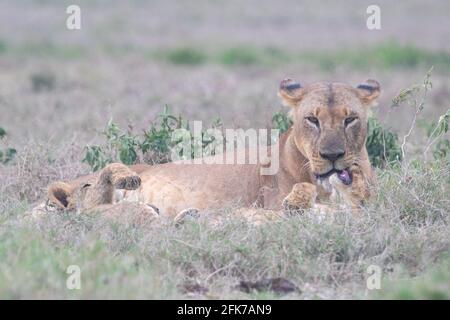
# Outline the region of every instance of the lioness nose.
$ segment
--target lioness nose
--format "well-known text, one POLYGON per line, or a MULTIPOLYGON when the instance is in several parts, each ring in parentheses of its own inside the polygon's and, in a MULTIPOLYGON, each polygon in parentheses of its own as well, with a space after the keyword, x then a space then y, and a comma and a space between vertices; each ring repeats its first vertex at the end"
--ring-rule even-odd
POLYGON ((328 161, 334 162, 339 159, 343 157, 345 153, 345 152, 340 151, 338 152, 320 152, 320 156, 325 159, 330 160, 328 161))

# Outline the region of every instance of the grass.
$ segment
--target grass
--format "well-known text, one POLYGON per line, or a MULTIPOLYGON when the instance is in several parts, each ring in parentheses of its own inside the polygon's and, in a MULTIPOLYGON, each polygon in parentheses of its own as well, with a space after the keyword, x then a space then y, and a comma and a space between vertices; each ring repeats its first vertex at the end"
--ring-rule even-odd
POLYGON ((40 71, 42 72, 37 72, 30 75, 30 79, 33 92, 37 92, 46 91, 44 90, 50 91, 54 89, 56 80, 55 81, 55 76, 51 72, 45 71, 40 71))
POLYGON ((166 61, 175 65, 189 65, 196 66, 208 63, 220 64, 228 67, 237 66, 269 66, 291 64, 302 64, 313 65, 317 68, 326 71, 331 71, 340 67, 347 67, 360 70, 367 70, 371 68, 389 69, 394 68, 406 69, 434 65, 437 69, 450 70, 450 53, 443 51, 434 51, 411 44, 402 44, 394 40, 380 42, 369 46, 329 50, 316 50, 294 51, 284 48, 271 46, 237 45, 212 49, 208 49, 198 46, 184 46, 153 50, 144 47, 112 45, 88 48, 77 45, 59 45, 53 42, 29 43, 13 47, 7 46, 5 41, 0 41, 0 54, 13 53, 17 55, 27 55, 31 54, 43 57, 51 57, 59 59, 80 59, 90 54, 92 50, 108 55, 112 55, 138 53, 150 59, 166 61))
POLYGON ((262 63, 262 59, 264 54, 264 50, 259 50, 255 48, 242 46, 243 47, 235 47, 227 49, 220 53, 218 58, 220 63, 227 65, 247 65, 258 64, 262 63))
POLYGON ((124 212, 120 220, 94 215, 80 215, 73 213, 50 215, 39 220, 24 220, 24 208, 30 207, 20 199, 38 197, 16 172, 33 168, 29 180, 40 187, 46 185, 45 168, 58 167, 62 158, 49 163, 46 153, 33 155, 26 164, 18 158, 18 164, 6 167, 9 179, 1 191, 0 203, 5 204, 0 226, 0 298, 153 298, 166 299, 191 297, 204 298, 320 298, 448 298, 448 287, 444 281, 450 277, 447 261, 450 250, 448 195, 450 191, 450 173, 448 161, 435 161, 430 164, 417 163, 408 168, 394 167, 377 172, 379 183, 375 191, 378 197, 365 208, 361 218, 355 219, 344 211, 334 223, 321 222, 308 214, 287 220, 256 227, 241 219, 231 219, 232 208, 223 208, 224 221, 216 227, 211 227, 205 218, 187 223, 178 228, 164 218, 156 222, 140 225, 134 224, 130 212, 124 212), (279 276, 293 282, 301 291, 282 295, 264 291, 242 292, 237 287, 240 281, 252 281, 279 276), (378 265, 382 270, 382 288, 368 293, 365 286, 368 265, 378 265), (68 290, 65 285, 67 277, 66 270, 69 265, 77 265, 81 268, 82 290, 68 290), (188 292, 189 284, 196 284, 207 290, 202 293, 188 292))
POLYGON ((177 48, 169 50, 166 54, 168 61, 174 64, 189 65, 198 65, 203 63, 207 60, 207 56, 201 51, 194 48, 184 47, 180 47, 182 48, 177 48))
POLYGON ((440 68, 450 69, 450 54, 441 51, 435 52, 423 49, 410 44, 404 45, 392 40, 390 41, 382 42, 372 46, 339 50, 332 52, 325 51, 319 52, 307 52, 300 55, 301 59, 315 64, 323 70, 332 70, 342 65, 358 69, 379 68, 387 69, 394 68, 415 68, 419 66, 427 66, 434 65, 440 68))
POLYGON ((409 44, 401 44, 393 40, 378 43, 370 46, 330 50, 308 50, 296 52, 276 47, 260 47, 244 45, 233 46, 215 50, 211 53, 199 50, 195 47, 190 48, 185 47, 161 51, 161 55, 174 64, 188 64, 196 65, 206 63, 216 63, 228 66, 272 66, 290 64, 311 64, 325 71, 331 71, 339 67, 348 67, 360 70, 367 70, 371 68, 381 68, 385 69, 400 68, 414 68, 433 65, 438 68, 446 71, 450 70, 450 53, 442 51, 432 51, 409 44))
POLYGON ((7 53, 7 46, 6 42, 1 39, 0 40, 0 55, 5 53, 6 51, 7 53))
POLYGON ((29 42, 15 45, 11 45, 7 46, 5 42, 0 42, 0 54, 10 54, 14 56, 24 57, 30 56, 44 58, 50 58, 62 60, 73 60, 80 59, 86 56, 90 53, 90 48, 85 47, 80 45, 63 45, 56 43, 52 41, 44 41, 40 42, 30 41, 29 42))
MULTIPOLYGON (((257 227, 242 219, 231 219, 232 207, 222 209, 223 222, 215 227, 209 225, 206 218, 188 222, 178 228, 164 218, 147 224, 134 224, 132 212, 124 212, 120 220, 105 216, 70 213, 49 215, 33 222, 25 219, 26 211, 45 194, 45 188, 52 181, 69 180, 89 170, 80 162, 84 146, 63 140, 58 143, 26 143, 17 147, 18 151, 13 160, 0 167, 0 298, 153 298, 168 299, 185 298, 250 299, 263 298, 298 299, 389 298, 444 298, 448 296, 448 287, 444 283, 449 276, 447 265, 450 252, 449 214, 450 172, 449 158, 445 157, 425 162, 409 151, 402 163, 384 163, 385 169, 377 169, 378 184, 374 188, 375 199, 365 207, 360 218, 355 219, 343 211, 334 223, 321 222, 309 214, 257 227), (257 281, 265 278, 283 278, 293 282, 301 291, 281 295, 271 291, 242 292, 238 287, 240 281, 257 281), (382 271, 382 289, 367 292, 367 267, 378 265, 382 271), (67 267, 75 264, 81 268, 82 290, 66 289, 67 267)), ((144 132, 151 145, 164 146, 172 124, 176 127, 180 122, 166 111, 144 132)), ((134 161, 129 152, 122 153, 134 140, 134 135, 111 124, 105 133, 109 142, 118 149, 119 159, 134 161)), ((291 124, 284 113, 277 113, 272 124, 284 130, 291 124)), ((382 138, 392 145, 392 141, 375 122, 370 130, 377 130, 374 141, 382 138)), ((384 149, 375 148, 377 159, 383 162, 384 149)), ((413 98, 420 102, 421 90, 417 89, 413 98)), ((402 94, 402 100, 411 100, 410 95, 402 94)), ((49 94, 44 89, 39 95, 49 94)))
MULTIPOLYGON (((124 212, 120 222, 107 217, 70 214, 48 216, 39 221, 24 221, 25 212, 44 196, 49 182, 70 179, 90 171, 89 166, 81 162, 85 145, 103 142, 103 137, 95 134, 113 116, 128 133, 127 124, 134 123, 134 134, 141 134, 145 128, 157 146, 167 137, 158 130, 152 132, 148 126, 163 103, 172 105, 187 118, 205 120, 220 115, 226 125, 264 127, 279 104, 276 95, 277 82, 286 76, 294 76, 303 82, 321 80, 359 81, 373 76, 382 82, 381 107, 390 105, 390 100, 408 80, 433 64, 439 73, 427 106, 427 122, 436 124, 449 99, 447 75, 450 68, 450 52, 436 50, 446 30, 444 4, 417 10, 419 1, 396 3, 397 11, 406 12, 390 22, 390 32, 398 38, 369 44, 364 19, 354 19, 354 11, 314 5, 308 10, 326 16, 339 14, 339 38, 332 32, 323 32, 323 20, 276 3, 244 2, 239 7, 231 5, 186 6, 177 10, 158 1, 131 7, 85 5, 90 17, 80 32, 68 32, 64 25, 64 12, 52 5, 30 7, 27 11, 12 4, 2 7, 11 26, 0 37, 0 57, 2 61, 2 94, 0 98, 1 124, 11 134, 0 142, 0 153, 13 146, 18 151, 8 164, 0 164, 0 298, 239 298, 322 299, 326 298, 425 299, 449 298, 449 183, 449 140, 443 140, 437 151, 442 155, 426 164, 422 161, 412 161, 411 156, 424 145, 417 129, 408 141, 406 157, 401 165, 386 164, 383 170, 377 170, 376 198, 366 206, 360 219, 352 219, 345 211, 334 224, 321 223, 308 214, 257 228, 242 220, 224 219, 223 223, 213 229, 204 219, 189 222, 178 228, 166 220, 144 225, 134 225, 130 212, 124 212), (281 277, 293 282, 301 291, 284 295, 266 291, 245 293, 236 288, 240 281, 255 281, 271 277, 281 277), (67 290, 66 285, 68 265, 78 265, 81 269, 82 290, 67 290), (375 264, 382 269, 381 290, 367 291, 367 268, 375 264), (146 12, 157 12, 161 19, 148 19, 146 12), (203 288, 201 293, 188 290, 196 285, 203 288), (422 22, 406 28, 409 20, 422 22), (435 28, 435 21, 443 21, 441 28, 435 28), (255 4, 268 10, 254 10, 255 4), (42 72, 51 66, 51 74, 42 72), (343 48, 350 38, 352 45, 343 48)), ((386 116, 390 126, 402 137, 413 109, 405 106, 386 116)), ((274 119, 274 125, 286 130, 288 123, 283 113, 274 119)), ((120 134, 114 142, 126 147, 131 141, 120 134)), ((123 161, 135 161, 132 153, 117 153, 123 161)), ((383 162, 384 149, 374 148, 373 153, 383 162)), ((227 218, 234 208, 223 208, 222 214, 227 218)))
POLYGON ((373 295, 376 298, 381 299, 420 300, 428 299, 429 300, 450 300, 450 282, 449 259, 444 259, 439 263, 438 263, 418 277, 415 277, 411 279, 405 278, 398 280, 387 279, 383 285, 384 289, 381 290, 373 295))
MULTIPOLYGON (((450 159, 444 156, 424 163, 419 154, 407 153, 402 163, 387 161, 382 169, 375 170, 379 181, 372 192, 377 196, 362 210, 361 217, 355 218, 348 212, 342 210, 333 223, 321 221, 310 213, 257 227, 231 214, 235 208, 227 207, 213 214, 221 214, 223 219, 218 226, 210 226, 207 215, 177 227, 165 217, 148 223, 134 223, 133 212, 124 211, 119 218, 73 213, 51 214, 36 220, 27 219, 26 211, 45 194, 45 188, 51 181, 72 179, 87 169, 80 164, 81 147, 61 141, 62 145, 30 144, 22 148, 8 165, 0 166, 0 298, 125 298, 176 299, 180 298, 249 299, 267 298, 280 299, 366 299, 448 299, 450 240, 449 225, 450 159), (258 281, 268 278, 284 278, 300 289, 285 295, 266 290, 245 292, 238 288, 241 281, 258 281), (81 290, 70 290, 66 288, 67 268, 76 264, 81 270, 81 290), (368 277, 367 268, 374 265, 382 269, 380 290, 367 291, 366 282, 368 277)), ((130 138, 111 122, 106 134, 112 142, 127 146, 130 138)), ((156 125, 151 136, 160 137, 160 132, 170 130, 169 119, 176 125, 179 121, 165 110, 159 119, 169 127, 156 125)), ((273 118, 274 125, 284 130, 290 123, 284 113, 278 113, 273 118)), ((398 104, 420 100, 422 89, 417 89, 413 96, 402 94, 398 104)), ((374 138, 385 135, 380 126, 375 126, 379 132, 374 138)), ((429 76, 422 86, 428 88, 429 76)), ((383 153, 377 149, 379 161, 383 153)))
MULTIPOLYGON (((1 235, 0 256, 3 262, 0 267, 0 296, 4 299, 51 298, 57 299, 68 298, 91 298, 138 297, 144 295, 149 298, 156 297, 158 292, 162 293, 171 290, 171 281, 161 282, 151 270, 139 266, 139 261, 135 261, 136 256, 129 254, 121 255, 119 259, 110 253, 105 242, 97 240, 83 240, 77 245, 70 245, 59 247, 50 238, 64 236, 55 229, 51 230, 50 237, 42 237, 42 235, 33 235, 35 228, 17 227, 14 232, 9 232, 2 228, 1 235), (67 269, 69 265, 79 265, 81 269, 82 285, 81 290, 70 290, 66 289, 67 269), (15 255, 11 249, 16 250, 15 255), (141 288, 136 291, 137 286, 141 288), (132 282, 136 283, 130 286, 132 282)), ((64 234, 68 235, 67 228, 64 234)), ((89 227, 87 221, 85 227, 89 227)))
POLYGON ((333 70, 342 66, 360 70, 366 70, 373 68, 389 69, 394 68, 414 68, 433 65, 441 69, 450 70, 450 54, 443 51, 432 51, 409 44, 401 44, 396 41, 392 40, 378 43, 370 46, 338 49, 332 51, 322 50, 309 50, 296 52, 276 47, 261 47, 245 45, 233 46, 217 50, 210 54, 193 47, 182 47, 169 50, 163 54, 169 62, 176 64, 189 64, 196 65, 208 62, 221 64, 227 66, 247 66, 258 65, 265 66, 282 65, 291 63, 300 64, 314 64, 317 68, 327 71, 333 70))
MULTIPOLYGON (((239 66, 263 66, 270 67, 291 64, 297 64, 312 65, 319 69, 326 71, 332 71, 340 67, 350 68, 360 70, 367 70, 371 68, 392 69, 390 68, 411 69, 423 66, 428 67, 432 65, 439 69, 450 70, 450 53, 443 51, 434 51, 418 47, 412 44, 402 44, 397 41, 391 40, 377 43, 369 46, 365 46, 330 50, 314 50, 294 51, 284 48, 271 46, 239 45, 233 45, 212 50, 200 49, 196 47, 184 46, 176 48, 164 49, 152 54, 146 54, 152 59, 164 60, 176 65, 198 65, 208 63, 220 64, 228 67, 239 66)), ((134 48, 135 52, 143 49, 134 48)))

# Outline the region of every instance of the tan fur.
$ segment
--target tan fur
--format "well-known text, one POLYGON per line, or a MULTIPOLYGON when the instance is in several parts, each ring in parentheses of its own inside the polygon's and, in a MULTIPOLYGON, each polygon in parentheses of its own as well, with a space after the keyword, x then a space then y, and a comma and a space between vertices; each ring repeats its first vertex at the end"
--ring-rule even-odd
POLYGON ((151 166, 140 165, 127 167, 120 164, 110 164, 99 173, 81 178, 69 183, 57 182, 49 186, 48 201, 61 208, 85 210, 95 210, 98 206, 114 204, 117 200, 114 196, 115 190, 121 190, 121 201, 129 201, 145 205, 152 204, 164 214, 173 218, 187 208, 195 208, 198 212, 238 204, 243 207, 263 208, 276 214, 282 210, 292 211, 310 208, 318 202, 327 201, 335 190, 350 206, 357 207, 370 196, 368 187, 373 179, 372 171, 365 146, 367 115, 369 106, 373 104, 379 93, 379 84, 370 80, 359 89, 340 83, 317 83, 303 88, 297 85, 291 80, 286 80, 281 83, 279 94, 285 103, 292 107, 293 127, 280 137, 279 146, 280 169, 274 176, 261 176, 259 167, 267 165, 267 159, 262 160, 262 164, 201 164, 169 163, 151 166), (321 156, 321 152, 326 152, 340 144, 345 150, 345 155, 334 163, 335 167, 340 170, 347 168, 352 172, 354 182, 349 187, 339 183, 335 176, 329 178, 334 190, 328 190, 316 182, 316 175, 328 172, 333 166, 331 162, 321 156), (307 115, 316 117, 320 123, 320 130, 306 120, 307 115), (348 117, 356 117, 355 122, 348 126, 343 124, 348 117))

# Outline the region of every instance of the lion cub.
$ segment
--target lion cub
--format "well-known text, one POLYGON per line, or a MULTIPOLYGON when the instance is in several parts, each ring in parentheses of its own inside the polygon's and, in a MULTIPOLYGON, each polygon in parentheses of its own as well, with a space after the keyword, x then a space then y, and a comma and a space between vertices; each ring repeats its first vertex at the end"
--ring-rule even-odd
POLYGON ((139 188, 141 184, 141 179, 138 174, 133 171, 127 166, 120 163, 108 164, 99 174, 89 176, 77 183, 70 184, 60 181, 51 184, 48 188, 46 201, 38 205, 32 209, 31 214, 34 218, 43 214, 67 210, 86 213, 97 213, 106 214, 112 216, 119 216, 121 212, 127 211, 135 213, 137 218, 155 217, 159 217, 159 210, 150 204, 147 204, 140 201, 122 201, 123 196, 123 192, 135 190, 139 188))

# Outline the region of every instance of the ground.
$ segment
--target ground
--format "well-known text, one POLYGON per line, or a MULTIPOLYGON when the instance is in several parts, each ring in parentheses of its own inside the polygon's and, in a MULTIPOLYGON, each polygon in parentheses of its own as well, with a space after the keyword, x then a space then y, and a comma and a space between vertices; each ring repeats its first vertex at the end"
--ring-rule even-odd
POLYGON ((448 160, 427 164, 411 161, 424 145, 423 123, 435 120, 449 108, 450 86, 450 35, 448 31, 448 1, 412 1, 397 3, 379 0, 382 16, 382 31, 369 31, 365 26, 367 1, 326 2, 270 1, 228 1, 219 4, 204 0, 190 6, 159 1, 104 2, 74 1, 82 7, 82 31, 68 31, 65 27, 65 4, 59 1, 12 1, 0 3, 0 126, 8 132, 6 144, 18 150, 14 161, 0 166, 0 298, 275 298, 292 299, 337 298, 450 298, 450 235, 448 223, 450 177, 448 160), (392 128, 403 138, 414 114, 410 107, 391 108, 393 98, 404 88, 420 81, 433 64, 433 87, 427 98, 424 111, 406 146, 410 156, 403 166, 377 170, 376 197, 356 221, 344 211, 334 223, 326 223, 309 214, 279 222, 256 227, 243 220, 226 219, 235 208, 223 208, 224 222, 213 228, 201 219, 176 227, 168 220, 136 226, 127 211, 119 222, 99 216, 70 213, 50 216, 37 222, 24 219, 24 212, 44 195, 46 186, 52 181, 73 178, 91 169, 81 161, 85 145, 102 142, 101 132, 110 118, 138 133, 145 129, 166 104, 188 119, 210 122, 220 116, 226 127, 263 128, 269 126, 272 114, 282 108, 276 94, 279 81, 290 76, 303 83, 319 81, 342 81, 357 85, 370 77, 379 80, 383 91, 379 106, 373 111, 385 127, 392 128), (283 294, 270 290, 243 291, 240 281, 259 281, 264 278, 283 278, 293 283, 297 289, 283 294), (67 267, 76 264, 81 268, 81 290, 67 290, 67 267), (382 275, 381 290, 367 290, 369 265, 380 266, 382 275))

